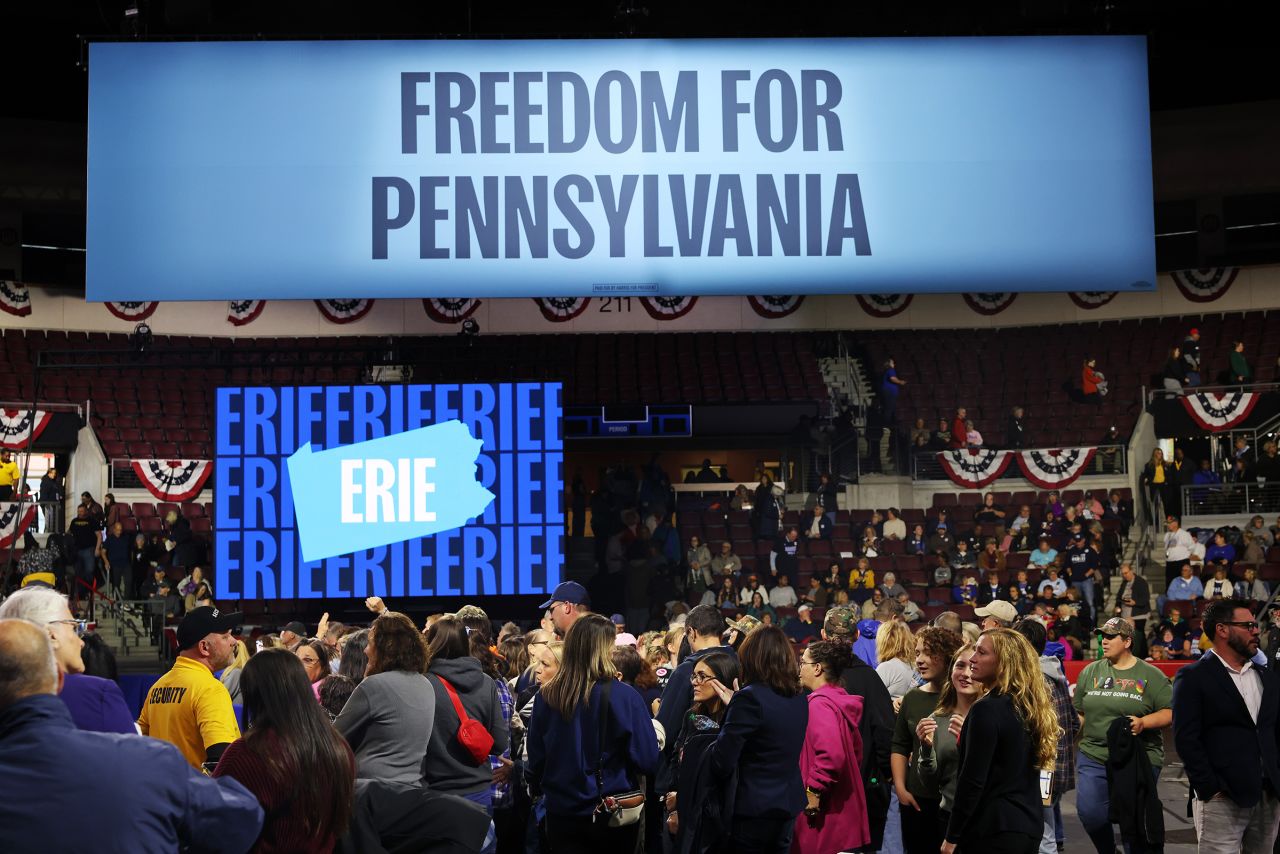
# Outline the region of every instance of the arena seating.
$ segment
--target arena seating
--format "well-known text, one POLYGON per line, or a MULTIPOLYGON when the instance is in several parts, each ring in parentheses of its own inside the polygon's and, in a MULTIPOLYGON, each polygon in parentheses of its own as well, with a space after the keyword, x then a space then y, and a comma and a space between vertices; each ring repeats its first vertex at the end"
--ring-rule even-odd
POLYGON ((898 404, 898 428, 906 430, 920 417, 931 430, 940 418, 951 418, 957 406, 963 406, 988 444, 1002 444, 1009 412, 1015 404, 1026 409, 1026 429, 1032 444, 1098 444, 1112 423, 1128 437, 1141 410, 1141 386, 1157 386, 1170 348, 1180 344, 1192 327, 1200 329, 1203 385, 1212 384, 1228 363, 1232 341, 1244 340, 1245 352, 1259 380, 1272 381, 1280 349, 1280 326, 1262 312, 1224 314, 1008 328, 883 330, 857 333, 857 341, 864 347, 874 374, 886 358, 895 358, 898 374, 908 382, 898 404), (1079 389, 1083 360, 1088 357, 1097 358, 1097 369, 1107 377, 1110 392, 1095 411, 1072 402, 1063 385, 1079 389))
POLYGON ((394 338, 348 337, 281 339, 221 339, 156 335, 153 349, 205 351, 193 364, 183 364, 178 354, 171 369, 128 371, 128 335, 7 330, 1 338, 9 370, 0 376, 0 400, 23 401, 33 396, 33 361, 42 350, 115 350, 110 360, 86 354, 85 362, 106 361, 104 368, 55 368, 42 371, 39 398, 45 402, 93 402, 94 425, 108 458, 207 458, 211 452, 214 389, 221 384, 302 384, 359 382, 367 366, 384 361, 389 348, 395 352, 394 362, 412 365, 414 381, 562 379, 566 384, 565 405, 594 405, 624 403, 676 403, 705 404, 826 400, 828 393, 820 374, 810 334, 788 332, 482 336, 411 336, 394 338))

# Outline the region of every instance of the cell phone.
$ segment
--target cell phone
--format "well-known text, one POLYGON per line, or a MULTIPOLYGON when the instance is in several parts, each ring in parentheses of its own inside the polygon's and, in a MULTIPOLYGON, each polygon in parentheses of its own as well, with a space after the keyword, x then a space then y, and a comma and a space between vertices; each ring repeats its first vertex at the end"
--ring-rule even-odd
POLYGON ((261 652, 263 648, 263 642, 261 638, 260 638, 255 641, 256 647, 256 651, 261 652))

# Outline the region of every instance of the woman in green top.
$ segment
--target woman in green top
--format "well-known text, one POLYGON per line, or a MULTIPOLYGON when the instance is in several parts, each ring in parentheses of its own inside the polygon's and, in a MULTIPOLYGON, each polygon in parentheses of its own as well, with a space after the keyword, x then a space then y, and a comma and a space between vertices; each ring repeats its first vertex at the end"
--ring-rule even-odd
POLYGON ((920 745, 918 767, 921 780, 927 784, 938 786, 941 797, 939 813, 940 830, 945 833, 955 795, 959 763, 957 738, 969 709, 987 691, 984 685, 972 679, 971 662, 975 647, 973 643, 967 643, 956 652, 952 662, 949 679, 941 691, 937 706, 932 715, 921 718, 915 730, 920 745))
POLYGON ((942 690, 949 680, 950 663, 963 642, 959 636, 949 631, 935 627, 926 627, 916 635, 915 668, 925 684, 906 693, 901 700, 891 745, 891 768, 901 816, 903 846, 906 854, 937 854, 942 844, 943 832, 938 819, 941 797, 936 782, 930 785, 921 779, 918 767, 921 744, 916 730, 920 720, 934 714, 942 690))
POLYGON ((1243 341, 1235 341, 1230 358, 1230 366, 1231 382, 1244 384, 1252 382, 1252 372, 1244 353, 1245 346, 1243 341))
POLYGON ((1142 741, 1154 775, 1158 779, 1163 760, 1163 744, 1160 730, 1170 726, 1172 721, 1170 680, 1161 671, 1131 654, 1134 631, 1129 621, 1117 617, 1109 620, 1095 632, 1101 636, 1104 657, 1086 666, 1077 680, 1073 703, 1082 720, 1082 734, 1077 761, 1077 810, 1082 824, 1099 852, 1115 852, 1114 832, 1109 818, 1110 800, 1106 766, 1108 758, 1107 731, 1118 717, 1129 717, 1131 731, 1142 741))

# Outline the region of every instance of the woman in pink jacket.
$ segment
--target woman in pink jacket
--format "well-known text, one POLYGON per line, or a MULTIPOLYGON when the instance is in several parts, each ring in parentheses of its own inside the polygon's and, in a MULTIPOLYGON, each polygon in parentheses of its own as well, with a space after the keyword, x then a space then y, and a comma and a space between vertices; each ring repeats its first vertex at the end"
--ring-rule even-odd
POLYGON ((858 849, 870 843, 867 809, 861 773, 863 746, 859 728, 863 707, 862 697, 848 694, 839 682, 840 674, 851 665, 852 652, 847 644, 820 641, 810 644, 801 657, 800 680, 808 691, 809 718, 804 746, 800 758, 801 773, 806 788, 807 804, 803 814, 797 819, 791 849, 792 854, 831 854, 858 849))

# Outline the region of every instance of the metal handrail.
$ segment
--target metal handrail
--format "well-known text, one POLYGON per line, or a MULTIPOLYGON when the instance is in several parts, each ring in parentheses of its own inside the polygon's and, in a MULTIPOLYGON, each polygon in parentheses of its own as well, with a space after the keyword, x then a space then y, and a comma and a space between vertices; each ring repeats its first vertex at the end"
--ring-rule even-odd
POLYGON ((1176 391, 1163 388, 1144 388, 1144 407, 1149 406, 1157 399, 1167 399, 1171 397, 1184 396, 1190 393, 1211 393, 1218 394, 1242 391, 1259 393, 1280 390, 1280 382, 1271 381, 1239 384, 1185 386, 1181 389, 1176 391))
MULTIPOLYGON (((85 409, 81 404, 64 402, 60 403, 37 401, 35 407, 43 410, 53 412, 73 412, 82 418, 84 417, 85 409)), ((0 409, 26 409, 32 407, 33 401, 10 401, 0 400, 0 409)))
POLYGON ((1183 517, 1201 515, 1217 516, 1226 515, 1251 516, 1257 514, 1280 513, 1280 482, 1255 482, 1246 481, 1236 483, 1190 484, 1181 485, 1179 489, 1183 517))

